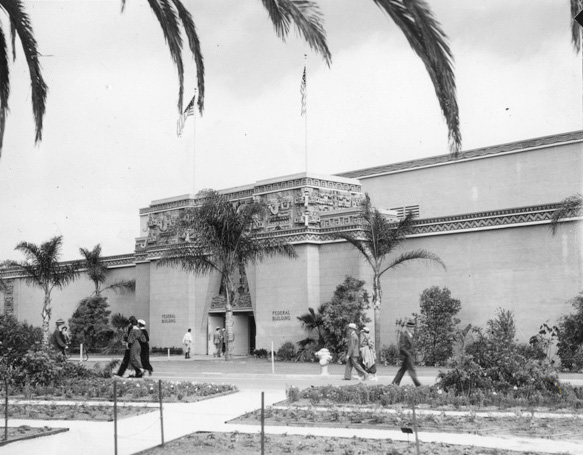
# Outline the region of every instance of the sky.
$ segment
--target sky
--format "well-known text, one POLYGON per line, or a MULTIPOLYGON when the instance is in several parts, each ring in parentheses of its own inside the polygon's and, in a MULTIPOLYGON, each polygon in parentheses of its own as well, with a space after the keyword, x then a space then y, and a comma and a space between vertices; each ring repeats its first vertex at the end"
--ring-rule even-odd
MULTIPOLYGON (((176 135, 178 79, 161 30, 146 0, 128 0, 123 14, 120 0, 29 0, 24 2, 38 42, 43 73, 49 88, 42 143, 35 145, 28 70, 17 40, 17 59, 11 66, 10 107, 0 165, 0 259, 24 259, 14 248, 20 240, 40 244, 56 235, 63 235, 62 260, 80 259, 79 248, 91 248, 100 242, 104 256, 133 253, 135 238, 141 236, 138 212, 152 201, 192 193, 204 188, 223 189, 305 171, 330 174, 448 153, 447 129, 427 73, 398 28, 371 0, 319 0, 333 62, 329 68, 293 31, 285 42, 277 37, 260 0, 184 0, 196 23, 205 60, 206 78, 205 111, 188 119, 182 137, 176 135), (301 116, 300 83, 304 64, 307 68, 307 118, 301 116)), ((582 58, 574 52, 570 39, 569 1, 565 0, 431 0, 430 5, 448 36, 454 58, 463 150, 583 129, 582 58)), ((193 59, 186 53, 185 105, 194 93, 196 69, 193 59)), ((0 16, 5 31, 7 18, 0 16)))

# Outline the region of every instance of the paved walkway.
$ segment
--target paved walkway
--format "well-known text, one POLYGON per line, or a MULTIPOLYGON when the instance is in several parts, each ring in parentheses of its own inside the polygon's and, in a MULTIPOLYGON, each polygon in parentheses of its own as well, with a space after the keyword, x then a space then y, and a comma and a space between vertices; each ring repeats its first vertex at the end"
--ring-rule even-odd
MULTIPOLYGON (((196 432, 224 432, 259 433, 259 426, 231 424, 225 422, 261 407, 261 384, 267 379, 266 375, 252 372, 255 388, 246 388, 237 393, 202 401, 197 403, 181 404, 170 403, 164 405, 164 438, 166 442, 196 432)), ((27 425, 38 427, 44 426, 69 428, 69 432, 8 444, 0 449, 2 455, 99 455, 114 454, 114 422, 69 421, 9 420, 9 426, 27 425)), ((420 432, 419 439, 425 442, 441 442, 503 449, 564 454, 583 455, 583 443, 575 442, 536 438, 480 436, 476 435, 426 432, 420 432)), ((161 441, 161 428, 160 413, 155 411, 141 416, 121 419, 118 423, 118 455, 129 455, 159 445, 161 441)), ((398 431, 362 429, 273 426, 265 428, 267 434, 295 434, 350 438, 354 436, 375 439, 409 440, 408 436, 398 431)), ((286 398, 284 388, 265 391, 265 405, 269 406, 286 398)), ((230 372, 224 372, 220 382, 229 382, 227 377, 239 377, 246 374, 230 370, 237 367, 233 363, 227 367, 230 372)), ((318 375, 299 374, 305 380, 319 383, 324 379, 318 375)), ((271 380, 276 380, 281 376, 286 382, 295 376, 287 372, 281 375, 272 375, 271 380)), ((153 365, 156 371, 164 370, 160 365, 153 365)), ((336 378, 332 376, 328 381, 335 382, 336 378)), ((172 370, 169 366, 166 373, 170 374, 172 370)))

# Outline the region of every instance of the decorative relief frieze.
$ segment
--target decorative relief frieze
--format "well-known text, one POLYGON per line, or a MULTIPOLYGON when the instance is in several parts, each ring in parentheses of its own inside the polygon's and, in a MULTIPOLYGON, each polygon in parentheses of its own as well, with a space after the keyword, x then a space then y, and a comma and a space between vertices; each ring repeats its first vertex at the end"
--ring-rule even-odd
POLYGON ((4 314, 14 314, 14 280, 6 280, 5 284, 4 293, 4 314))

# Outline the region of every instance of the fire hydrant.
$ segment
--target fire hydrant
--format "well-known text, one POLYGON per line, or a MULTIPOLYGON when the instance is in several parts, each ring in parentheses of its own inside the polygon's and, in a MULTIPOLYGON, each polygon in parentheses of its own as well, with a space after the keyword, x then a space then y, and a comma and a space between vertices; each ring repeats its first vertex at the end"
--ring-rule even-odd
POLYGON ((327 348, 323 348, 313 354, 317 357, 318 357, 321 368, 321 375, 328 375, 328 367, 329 363, 332 358, 331 354, 327 348))

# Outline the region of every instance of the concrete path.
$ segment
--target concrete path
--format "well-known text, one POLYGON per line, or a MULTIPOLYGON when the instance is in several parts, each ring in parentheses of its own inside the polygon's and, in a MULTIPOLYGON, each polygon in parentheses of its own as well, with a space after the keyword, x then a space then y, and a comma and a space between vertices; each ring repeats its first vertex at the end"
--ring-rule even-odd
MULTIPOLYGON (((261 407, 261 389, 265 390, 265 405, 268 406, 285 399, 285 384, 294 383, 320 385, 327 383, 336 383, 346 385, 336 367, 329 377, 310 374, 318 365, 287 364, 281 374, 270 374, 270 364, 259 364, 255 362, 231 363, 223 367, 218 362, 211 369, 201 362, 182 362, 178 360, 166 362, 159 360, 154 365, 155 375, 152 379, 166 378, 176 380, 183 376, 193 380, 212 382, 244 383, 240 392, 194 403, 184 404, 169 403, 164 405, 164 440, 167 442, 195 432, 224 432, 259 433, 259 426, 231 424, 225 422, 261 407)), ((12 443, 0 448, 1 455, 103 455, 114 454, 114 422, 69 421, 9 420, 9 426, 27 425, 37 427, 69 427, 69 431, 51 436, 12 443)), ((439 442, 524 451, 583 455, 583 443, 537 438, 499 437, 464 434, 445 434, 430 432, 420 432, 419 439, 425 442, 439 442)), ((159 410, 136 417, 121 419, 118 423, 118 455, 129 455, 159 445, 161 441, 161 424, 159 410)), ((265 428, 268 434, 293 434, 351 438, 355 436, 363 438, 400 440, 407 441, 409 437, 399 431, 359 429, 274 426, 265 428)), ((428 383, 433 383, 436 374, 420 372, 428 383)), ((390 371, 388 376, 382 376, 381 383, 390 379, 390 371)))

